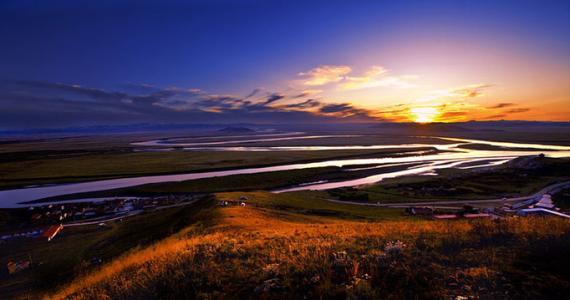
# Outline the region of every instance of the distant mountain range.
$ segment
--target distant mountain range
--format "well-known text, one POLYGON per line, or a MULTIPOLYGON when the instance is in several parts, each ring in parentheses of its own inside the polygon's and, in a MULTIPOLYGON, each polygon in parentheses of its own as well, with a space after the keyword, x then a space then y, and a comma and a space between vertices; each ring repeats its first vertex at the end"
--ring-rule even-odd
POLYGON ((343 123, 317 124, 239 124, 155 124, 143 123, 120 125, 103 125, 57 128, 44 128, 13 130, 0 130, 0 136, 36 135, 41 134, 88 134, 111 133, 147 132, 160 131, 189 130, 204 131, 213 131, 243 133, 254 132, 259 129, 263 129, 278 128, 282 130, 289 128, 293 128, 299 130, 305 127, 307 131, 313 129, 319 130, 351 128, 399 130, 453 132, 488 131, 500 131, 507 129, 570 127, 570 122, 549 122, 527 121, 468 121, 470 122, 452 123, 429 123, 425 124, 413 123, 343 123))
POLYGON ((422 131, 455 132, 487 131, 502 131, 507 129, 526 128, 564 127, 570 127, 570 122, 549 122, 527 121, 468 121, 470 122, 447 123, 427 123, 423 124, 417 123, 385 123, 375 124, 371 126, 372 128, 385 129, 389 129, 422 131))
POLYGON ((223 128, 217 131, 220 131, 218 132, 235 133, 250 133, 255 132, 255 130, 245 127, 236 127, 230 126, 228 127, 223 128))
POLYGON ((110 133, 150 132, 157 131, 192 130, 201 131, 212 131, 216 130, 229 132, 233 130, 250 131, 255 131, 247 127, 257 126, 250 124, 235 124, 231 126, 220 124, 160 124, 138 123, 137 124, 115 125, 102 125, 86 126, 55 128, 40 128, 16 130, 0 130, 0 136, 23 135, 46 134, 87 134, 110 133))

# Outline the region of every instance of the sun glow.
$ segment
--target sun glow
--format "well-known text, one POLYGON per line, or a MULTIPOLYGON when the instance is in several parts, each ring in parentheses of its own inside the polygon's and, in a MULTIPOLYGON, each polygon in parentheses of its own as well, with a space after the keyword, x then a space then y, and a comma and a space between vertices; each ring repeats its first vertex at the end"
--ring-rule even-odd
POLYGON ((410 109, 411 114, 411 118, 415 121, 413 122, 422 123, 429 123, 433 122, 438 115, 439 114, 439 110, 435 107, 415 107, 410 109))

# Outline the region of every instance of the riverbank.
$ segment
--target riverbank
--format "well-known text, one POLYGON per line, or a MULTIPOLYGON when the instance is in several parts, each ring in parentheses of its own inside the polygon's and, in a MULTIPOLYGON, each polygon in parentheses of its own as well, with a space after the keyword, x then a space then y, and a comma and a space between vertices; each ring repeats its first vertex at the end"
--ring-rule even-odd
POLYGON ((269 153, 265 152, 183 152, 144 152, 134 153, 130 152, 104 153, 97 153, 84 152, 69 154, 57 152, 38 153, 31 157, 6 156, 4 160, 0 160, 0 174, 3 179, 0 183, 0 190, 10 189, 36 185, 71 183, 79 182, 151 175, 174 175, 192 172, 224 171, 239 168, 252 168, 269 167, 287 163, 295 164, 312 163, 323 160, 377 157, 400 153, 404 155, 408 152, 421 151, 427 151, 434 154, 439 152, 434 148, 424 147, 412 149, 348 150, 318 151, 281 151, 269 153))

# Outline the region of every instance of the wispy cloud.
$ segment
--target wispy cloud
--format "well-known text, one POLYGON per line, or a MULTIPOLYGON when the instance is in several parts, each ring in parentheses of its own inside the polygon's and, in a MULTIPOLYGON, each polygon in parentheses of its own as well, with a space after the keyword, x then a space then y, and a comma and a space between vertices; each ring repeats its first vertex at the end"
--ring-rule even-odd
POLYGON ((530 109, 528 108, 514 108, 516 109, 512 109, 505 112, 508 114, 511 114, 522 113, 530 111, 530 109))
POLYGON ((0 119, 13 120, 20 115, 40 115, 53 122, 57 119, 71 118, 75 119, 120 120, 126 122, 141 120, 147 121, 158 120, 163 122, 204 120, 208 121, 221 120, 232 122, 241 120, 271 122, 278 120, 288 121, 287 115, 302 121, 330 120, 371 121, 379 120, 400 121, 418 120, 418 112, 431 113, 430 120, 450 122, 472 119, 494 119, 529 111, 529 108, 519 108, 515 102, 502 102, 484 107, 477 103, 479 97, 485 94, 492 84, 480 83, 434 90, 429 90, 421 96, 425 87, 411 91, 413 98, 396 105, 371 109, 346 100, 333 100, 346 98, 346 93, 334 94, 339 92, 378 87, 392 87, 405 88, 414 87, 413 81, 417 77, 410 75, 394 75, 388 70, 380 66, 373 66, 361 74, 354 75, 351 67, 344 65, 323 65, 298 74, 302 80, 288 81, 289 85, 281 89, 256 88, 244 95, 212 93, 198 88, 187 88, 175 86, 163 87, 151 84, 128 84, 114 90, 100 89, 81 85, 34 81, 18 81, 0 82, 0 119), (47 116, 46 111, 52 112, 53 117, 47 116))
POLYGON ((328 104, 324 105, 320 108, 319 112, 327 115, 331 115, 344 118, 348 117, 357 118, 370 119, 368 120, 380 119, 380 117, 375 115, 373 111, 356 107, 349 103, 340 103, 336 104, 328 104))
POLYGON ((284 94, 278 93, 273 93, 268 96, 266 101, 265 104, 269 104, 274 102, 285 98, 286 96, 284 94))
POLYGON ((490 109, 500 109, 514 106, 517 104, 509 102, 503 102, 505 103, 500 103, 493 105, 489 107, 486 108, 490 109))
POLYGON ((493 86, 494 85, 488 84, 472 84, 474 85, 470 85, 453 90, 452 93, 454 95, 470 98, 478 97, 483 95, 483 91, 493 86))
POLYGON ((306 86, 320 86, 335 83, 337 84, 336 89, 343 91, 379 87, 391 87, 408 88, 416 86, 410 82, 418 76, 412 75, 406 75, 398 76, 389 74, 388 70, 380 66, 373 66, 360 76, 349 76, 352 72, 351 66, 335 65, 324 65, 312 69, 306 72, 298 73, 302 78, 302 84, 306 86))
POLYGON ((394 76, 390 75, 388 70, 380 66, 373 66, 361 76, 348 76, 339 84, 338 89, 341 90, 350 90, 380 87, 391 87, 408 88, 416 86, 409 81, 417 77, 412 75, 394 76))
POLYGON ((293 97, 298 98, 302 98, 317 95, 322 93, 323 92, 322 90, 314 89, 308 89, 301 91, 301 93, 300 93, 293 97))
POLYGON ((365 120, 370 121, 376 120, 371 111, 356 107, 348 103, 334 104, 323 99, 310 97, 318 95, 321 91, 311 90, 280 92, 264 92, 257 88, 245 96, 226 94, 214 94, 195 88, 168 87, 164 88, 153 85, 129 86, 122 90, 112 91, 69 84, 29 81, 13 81, 0 83, 0 126, 6 126, 7 122, 11 122, 12 126, 33 126, 35 119, 37 126, 51 126, 55 124, 70 123, 66 125, 96 123, 163 122, 204 122, 220 121, 224 122, 251 121, 269 122, 286 121, 314 122, 319 120, 338 121, 342 120, 359 121, 365 120), (42 116, 31 120, 20 116, 42 116))
POLYGON ((289 104, 286 105, 285 108, 290 109, 308 109, 322 106, 322 103, 314 99, 308 99, 308 100, 301 102, 289 104))
POLYGON ((346 75, 353 70, 348 66, 336 65, 324 65, 312 69, 306 72, 302 72, 298 74, 303 78, 303 84, 309 86, 319 86, 327 84, 341 81, 346 75))
POLYGON ((463 111, 445 111, 438 116, 439 119, 446 122, 450 122, 461 121, 465 120, 465 118, 469 116, 469 112, 463 111))
POLYGON ((494 114, 496 115, 492 115, 484 117, 481 119, 488 120, 497 120, 506 118, 508 116, 505 114, 494 114))
POLYGON ((415 100, 417 102, 439 102, 444 103, 452 101, 461 101, 466 100, 471 98, 475 98, 483 95, 485 90, 490 88, 494 85, 490 84, 472 84, 464 86, 452 88, 433 90, 420 97, 415 100))

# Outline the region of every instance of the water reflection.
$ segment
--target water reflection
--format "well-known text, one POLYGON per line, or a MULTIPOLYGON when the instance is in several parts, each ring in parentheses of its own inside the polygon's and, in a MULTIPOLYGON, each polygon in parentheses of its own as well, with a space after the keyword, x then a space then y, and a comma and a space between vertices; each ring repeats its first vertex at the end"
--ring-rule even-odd
MULTIPOLYGON (((453 144, 441 144, 437 145, 425 144, 354 146, 304 146, 303 149, 379 149, 402 148, 433 147, 446 152, 424 155, 420 152, 415 155, 402 157, 400 153, 391 157, 352 159, 326 160, 318 162, 298 164, 287 164, 268 167, 246 168, 222 171, 169 175, 147 176, 96 181, 0 191, 0 207, 18 207, 21 203, 44 198, 77 193, 90 192, 129 187, 152 183, 173 182, 234 175, 293 170, 312 168, 352 166, 356 169, 358 165, 376 166, 385 166, 417 163, 416 165, 403 170, 388 172, 340 182, 315 182, 277 191, 279 192, 303 190, 318 190, 375 183, 384 179, 408 175, 433 174, 434 170, 454 167, 464 169, 478 168, 498 165, 520 156, 543 153, 551 157, 570 157, 570 147, 562 146, 527 144, 508 143, 473 140, 444 138, 461 143, 453 144), (498 151, 488 150, 477 150, 456 148, 464 143, 474 143, 505 147, 531 148, 542 149, 537 151, 503 150, 498 151)), ((257 147, 241 147, 242 151, 256 151, 257 147)), ((276 147, 285 150, 294 147, 276 147)))

